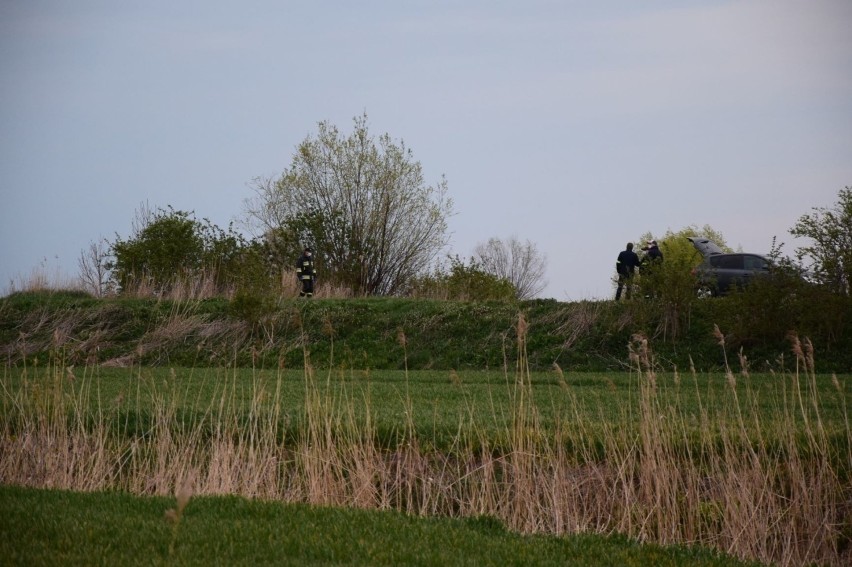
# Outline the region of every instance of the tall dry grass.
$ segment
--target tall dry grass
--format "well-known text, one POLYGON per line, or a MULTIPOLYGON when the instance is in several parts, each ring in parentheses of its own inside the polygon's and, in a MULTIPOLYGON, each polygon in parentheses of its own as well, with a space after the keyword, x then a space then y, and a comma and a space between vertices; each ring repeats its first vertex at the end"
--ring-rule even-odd
MULTIPOLYGON (((179 415, 177 401, 191 396, 175 375, 166 387, 156 386, 137 368, 133 399, 100 400, 96 368, 68 369, 58 357, 47 367, 26 369, 26 385, 13 392, 3 380, 0 432, 0 483, 82 490, 120 489, 139 494, 185 493, 190 485, 192 494, 239 494, 248 497, 339 506, 400 510, 416 515, 493 516, 522 533, 620 532, 644 542, 709 546, 743 558, 785 565, 846 565, 850 561, 852 433, 845 417, 846 444, 842 450, 830 442, 820 409, 810 342, 792 338, 798 369, 778 378, 787 384, 781 427, 762 423, 759 401, 748 387, 748 367, 726 373, 729 400, 736 408, 734 419, 700 405, 697 416, 663 402, 657 364, 647 338, 635 335, 628 348, 639 428, 628 428, 630 407, 622 409, 624 420, 605 420, 582 409, 564 376, 559 383, 573 403, 555 426, 543 427, 533 397, 526 351, 527 322, 518 318, 519 355, 514 369, 505 368, 511 416, 501 444, 465 415, 449 450, 424 449, 430 442, 414 427, 410 397, 401 399, 403 417, 394 444, 379 442, 368 388, 330 388, 334 370, 319 376, 305 349, 305 415, 291 416, 280 403, 284 381, 254 381, 248 410, 241 409, 234 370, 220 370, 218 394, 189 421, 179 415), (148 401, 154 407, 148 430, 135 432, 127 417, 148 401), (295 438, 282 433, 298 417, 300 425, 295 438), (87 409, 92 395, 99 400, 96 411, 87 409)), ((676 376, 677 387, 700 389, 694 371, 691 376, 676 376)), ((844 390, 834 377, 839 396, 844 390)))
POLYGON ((28 273, 19 274, 5 282, 1 282, 5 285, 0 295, 7 295, 19 292, 35 292, 60 290, 73 291, 81 291, 85 289, 85 285, 76 277, 69 276, 60 266, 58 256, 51 265, 47 258, 43 258, 38 265, 30 269, 28 273))
MULTIPOLYGON (((140 298, 154 298, 182 302, 195 301, 216 298, 233 299, 241 289, 234 283, 223 286, 216 283, 216 274, 204 271, 198 274, 188 275, 178 275, 171 281, 155 285, 150 278, 137 278, 120 292, 123 297, 140 298)), ((266 293, 286 298, 298 297, 301 287, 293 272, 283 270, 280 279, 266 293)), ((327 298, 343 299, 355 296, 350 288, 321 280, 315 285, 314 298, 327 298)))

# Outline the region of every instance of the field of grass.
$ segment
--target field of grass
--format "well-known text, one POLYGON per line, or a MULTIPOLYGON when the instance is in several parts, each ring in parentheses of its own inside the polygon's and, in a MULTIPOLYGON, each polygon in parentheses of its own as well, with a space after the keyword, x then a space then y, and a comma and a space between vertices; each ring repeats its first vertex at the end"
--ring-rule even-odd
MULTIPOLYGON (((481 436, 498 445, 512 425, 514 396, 518 394, 516 375, 500 371, 313 370, 308 380, 304 370, 227 368, 169 368, 147 367, 117 368, 50 366, 7 368, 3 371, 4 413, 10 414, 12 401, 51 397, 59 389, 67 412, 77 408, 91 415, 110 415, 113 426, 129 435, 140 435, 153 427, 156 413, 167 408, 182 427, 213 427, 222 413, 241 420, 253 412, 274 412, 280 416, 280 434, 292 440, 304 429, 309 389, 314 391, 331 408, 345 408, 356 425, 370 423, 379 444, 393 448, 411 428, 422 442, 447 452, 463 431, 468 437, 481 436)), ((700 439, 706 432, 708 414, 717 422, 734 423, 746 411, 745 428, 770 438, 788 425, 789 412, 801 403, 800 394, 815 398, 827 437, 838 450, 846 443, 845 412, 852 399, 852 375, 816 375, 811 383, 795 382, 790 375, 740 373, 730 374, 738 388, 731 388, 726 373, 695 373, 653 372, 655 403, 664 410, 663 417, 676 416, 689 438, 700 439)), ((608 428, 637 429, 643 416, 640 380, 649 380, 646 372, 566 373, 556 369, 549 372, 529 372, 530 402, 535 408, 537 424, 549 437, 560 431, 565 442, 572 442, 574 425, 583 424, 582 438, 587 445, 603 445, 608 428)))
POLYGON ((258 501, 232 496, 208 497, 140 497, 118 492, 85 493, 0 486, 0 554, 5 565, 318 565, 498 565, 539 566, 682 565, 730 567, 755 564, 741 562, 706 549, 640 544, 624 537, 587 534, 568 537, 524 536, 507 531, 498 521, 486 517, 462 519, 417 518, 390 511, 374 511, 258 501))

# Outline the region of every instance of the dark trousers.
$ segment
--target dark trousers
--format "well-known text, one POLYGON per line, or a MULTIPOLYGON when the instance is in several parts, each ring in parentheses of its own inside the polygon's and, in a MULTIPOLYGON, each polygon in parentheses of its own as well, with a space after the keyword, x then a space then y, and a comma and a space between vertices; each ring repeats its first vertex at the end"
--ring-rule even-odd
POLYGON ((302 285, 302 289, 299 296, 306 297, 312 297, 314 289, 314 283, 312 279, 305 279, 301 280, 302 285))
POLYGON ((630 281, 632 277, 632 274, 628 273, 626 274, 618 274, 618 280, 617 289, 615 299, 617 302, 620 298, 622 293, 622 289, 625 288, 625 298, 628 299, 630 298, 631 288, 630 281))

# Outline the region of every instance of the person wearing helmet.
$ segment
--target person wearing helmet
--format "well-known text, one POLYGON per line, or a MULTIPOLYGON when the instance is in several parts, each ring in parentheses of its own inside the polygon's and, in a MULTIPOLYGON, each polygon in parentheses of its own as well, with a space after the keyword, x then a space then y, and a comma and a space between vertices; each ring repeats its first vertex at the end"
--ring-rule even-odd
POLYGON ((300 296, 310 298, 314 295, 314 284, 316 277, 316 273, 311 247, 305 247, 302 254, 296 262, 296 272, 297 278, 301 284, 300 296))

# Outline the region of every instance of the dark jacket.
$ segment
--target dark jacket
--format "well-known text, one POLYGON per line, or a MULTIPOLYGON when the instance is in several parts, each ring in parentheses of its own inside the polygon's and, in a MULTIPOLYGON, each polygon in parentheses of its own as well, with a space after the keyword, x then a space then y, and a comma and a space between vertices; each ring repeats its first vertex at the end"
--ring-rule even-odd
POLYGON ((633 275, 635 269, 641 264, 638 255, 631 250, 624 250, 619 253, 616 264, 616 269, 619 274, 624 275, 633 275))
POLYGON ((663 259, 663 255, 658 246, 653 246, 648 249, 645 259, 649 262, 660 261, 664 260, 663 259))

